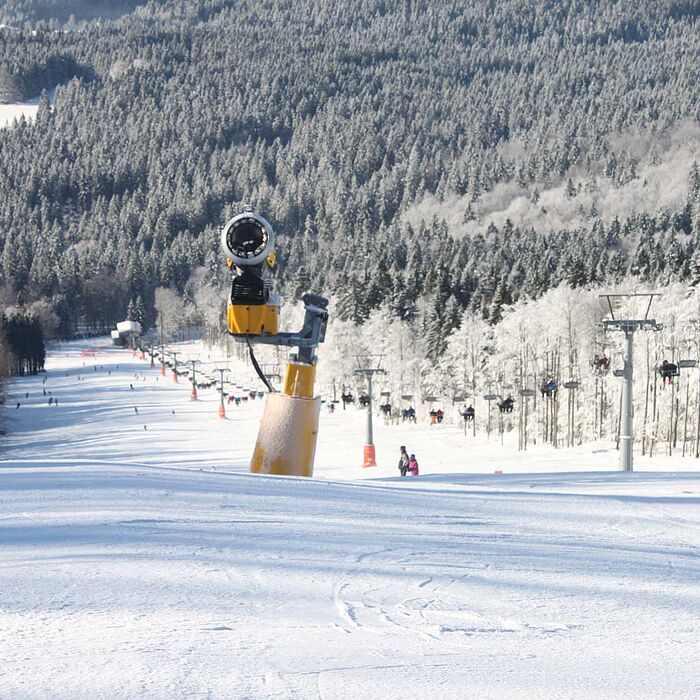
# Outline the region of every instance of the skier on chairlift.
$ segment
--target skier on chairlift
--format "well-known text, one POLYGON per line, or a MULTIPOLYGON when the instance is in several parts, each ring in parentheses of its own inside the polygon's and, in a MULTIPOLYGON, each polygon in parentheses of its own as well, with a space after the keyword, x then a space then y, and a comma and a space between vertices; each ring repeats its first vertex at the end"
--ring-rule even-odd
POLYGON ((664 385, 673 383, 673 377, 679 374, 677 365, 669 362, 665 359, 664 359, 658 371, 663 380, 664 385))
POLYGON ((514 399, 509 396, 498 404, 501 413, 512 413, 514 405, 514 399))
POLYGON ((596 354, 593 361, 594 371, 598 374, 605 374, 609 370, 610 362, 609 358, 604 353, 601 355, 596 354))
POLYGON ((475 415, 475 410, 472 405, 466 406, 466 403, 460 410, 460 414, 465 422, 469 422, 473 420, 475 415))
POLYGON ((558 389, 558 385, 555 379, 550 377, 548 380, 544 381, 541 387, 541 393, 543 398, 550 398, 555 397, 558 389))

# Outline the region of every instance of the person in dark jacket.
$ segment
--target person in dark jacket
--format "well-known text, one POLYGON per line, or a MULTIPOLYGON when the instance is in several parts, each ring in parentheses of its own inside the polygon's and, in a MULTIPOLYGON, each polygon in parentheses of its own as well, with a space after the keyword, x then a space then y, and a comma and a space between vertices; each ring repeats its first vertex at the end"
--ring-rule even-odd
POLYGON ((409 463, 410 459, 405 446, 400 446, 400 456, 399 465, 398 465, 401 476, 406 476, 409 467, 409 463))

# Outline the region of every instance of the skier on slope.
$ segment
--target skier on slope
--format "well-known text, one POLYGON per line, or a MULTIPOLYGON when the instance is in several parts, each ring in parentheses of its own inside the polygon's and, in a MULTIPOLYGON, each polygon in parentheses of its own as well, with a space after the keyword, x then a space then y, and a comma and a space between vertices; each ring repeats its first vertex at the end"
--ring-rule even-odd
POLYGON ((406 476, 409 466, 410 459, 405 446, 400 446, 400 458, 398 467, 400 472, 401 476, 406 476))
POLYGON ((409 463, 408 467, 412 476, 419 476, 419 468, 418 463, 416 459, 415 454, 410 455, 409 463))

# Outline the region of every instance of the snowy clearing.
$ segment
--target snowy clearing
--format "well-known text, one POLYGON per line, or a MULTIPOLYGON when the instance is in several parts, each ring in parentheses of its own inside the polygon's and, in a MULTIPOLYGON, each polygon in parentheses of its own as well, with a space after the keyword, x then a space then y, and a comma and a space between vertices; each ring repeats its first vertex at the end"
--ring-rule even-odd
MULTIPOLYGON (((23 116, 28 120, 33 120, 38 112, 40 101, 40 95, 23 102, 19 103, 4 104, 0 103, 0 129, 12 126, 16 120, 18 120, 23 116)), ((48 92, 49 101, 53 106, 55 95, 55 88, 48 92)))
POLYGON ((38 111, 39 97, 23 103, 7 104, 0 104, 0 128, 11 126, 16 119, 18 120, 23 116, 27 119, 33 119, 38 111))
POLYGON ((15 380, 6 403, 0 485, 0 697, 445 698, 470 697, 654 698, 693 697, 700 686, 700 475, 693 461, 638 460, 637 474, 617 473, 617 453, 604 444, 568 451, 540 448, 519 454, 510 446, 466 437, 453 426, 375 426, 379 469, 360 470, 365 415, 357 409, 322 415, 315 479, 257 477, 246 473, 262 406, 260 399, 228 410, 228 420, 218 420, 215 390, 202 391, 198 402, 190 402, 187 382, 176 384, 127 352, 102 346, 96 358, 80 356, 84 343, 61 345, 48 355, 48 375, 15 380), (399 443, 418 453, 423 475, 416 479, 396 477, 399 443))

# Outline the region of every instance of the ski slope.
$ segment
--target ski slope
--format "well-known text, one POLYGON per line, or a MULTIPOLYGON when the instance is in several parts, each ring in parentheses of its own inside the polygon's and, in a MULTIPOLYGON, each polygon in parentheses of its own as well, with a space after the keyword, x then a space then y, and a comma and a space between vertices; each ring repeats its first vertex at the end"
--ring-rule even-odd
MULTIPOLYGON (((543 447, 518 454, 511 445, 466 437, 454 426, 387 426, 376 420, 378 469, 360 469, 365 414, 358 410, 322 412, 315 479, 256 477, 246 472, 262 408, 260 399, 229 408, 226 421, 217 418, 218 397, 212 388, 190 402, 188 382, 175 383, 128 352, 100 345, 96 358, 81 356, 85 342, 57 346, 48 354, 47 375, 14 380, 5 408, 0 477, 0 692, 1 698, 377 698, 695 698, 700 685, 700 474, 693 460, 639 460, 634 475, 616 472, 617 454, 603 445, 558 451, 543 447), (401 443, 418 455, 421 477, 399 479, 395 465, 401 443)), ((256 388, 247 367, 239 366, 241 384, 256 388)))

